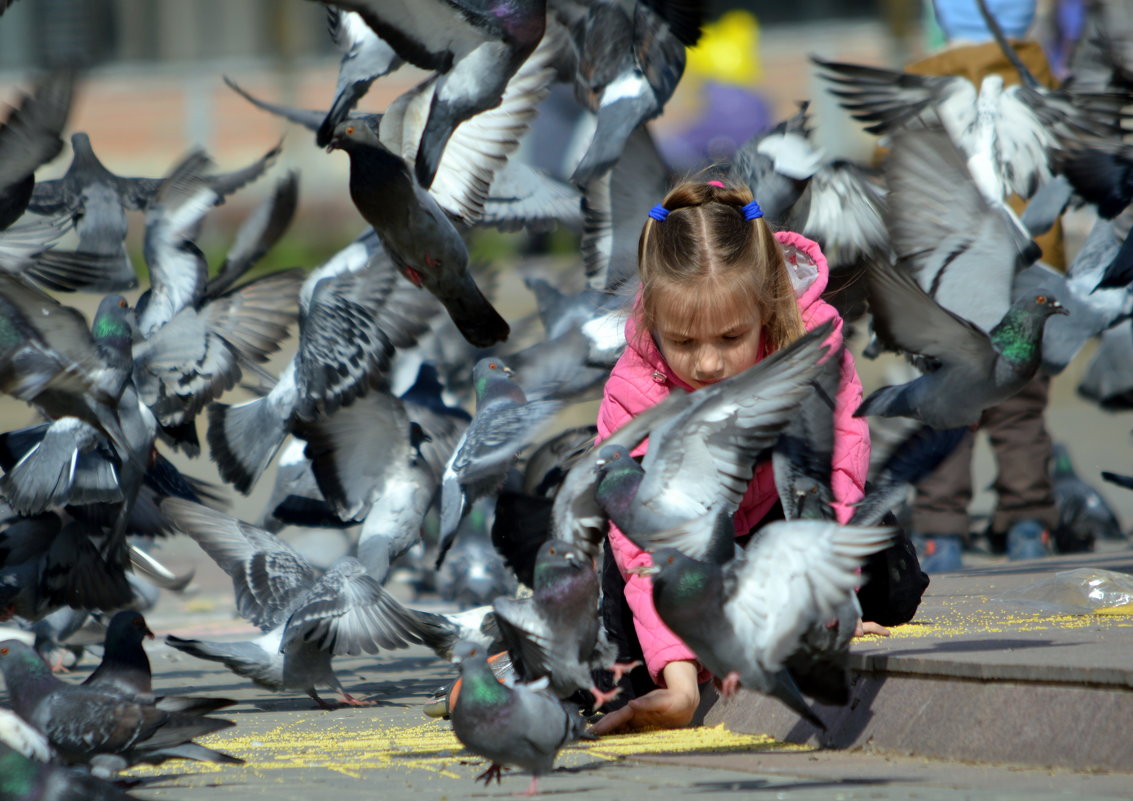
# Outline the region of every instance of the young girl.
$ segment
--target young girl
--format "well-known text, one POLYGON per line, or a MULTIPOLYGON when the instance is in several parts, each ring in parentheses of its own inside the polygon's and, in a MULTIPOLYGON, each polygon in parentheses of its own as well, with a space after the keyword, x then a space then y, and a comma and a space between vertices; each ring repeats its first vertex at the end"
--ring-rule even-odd
MULTIPOLYGON (((675 385, 689 392, 737 374, 827 320, 836 321, 828 343, 835 354, 841 345, 842 323, 836 310, 820 298, 828 279, 826 261, 817 244, 797 234, 771 231, 749 190, 713 181, 681 183, 650 211, 639 240, 638 255, 641 289, 626 329, 628 346, 609 377, 597 418, 599 442, 631 418, 665 398, 675 385)), ((707 679, 690 650, 661 622, 653 606, 650 579, 629 573, 651 560, 611 524, 607 543, 603 614, 610 637, 619 644, 619 659, 643 658, 650 681, 635 680, 627 695, 657 686, 603 717, 592 730, 599 735, 621 728, 648 726, 677 727, 689 724, 700 700, 698 683, 707 679)), ((845 523, 851 515, 851 505, 861 498, 869 464, 869 433, 865 419, 852 417, 863 395, 851 354, 843 349, 842 382, 836 400, 832 482, 837 518, 845 523)), ((758 463, 752 482, 734 518, 737 536, 742 538, 768 521, 783 518, 769 460, 758 463)), ((868 623, 872 631, 888 633, 868 623)))

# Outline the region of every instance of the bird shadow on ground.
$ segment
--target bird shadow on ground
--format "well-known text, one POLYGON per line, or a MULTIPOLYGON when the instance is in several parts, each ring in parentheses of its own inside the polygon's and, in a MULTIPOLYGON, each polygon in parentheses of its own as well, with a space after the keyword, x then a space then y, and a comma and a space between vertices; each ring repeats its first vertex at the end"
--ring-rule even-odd
POLYGON ((866 787, 890 784, 893 779, 877 777, 826 781, 808 781, 788 782, 770 781, 759 779, 692 783, 687 789, 691 791, 703 793, 745 791, 774 791, 780 793, 790 791, 803 791, 829 788, 866 787))
POLYGON ((1035 648, 1072 647, 1081 645, 1081 643, 1059 642, 1049 639, 1021 639, 990 638, 982 640, 968 640, 935 642, 923 647, 883 651, 884 657, 909 656, 924 654, 971 653, 978 652, 1016 650, 1035 648))

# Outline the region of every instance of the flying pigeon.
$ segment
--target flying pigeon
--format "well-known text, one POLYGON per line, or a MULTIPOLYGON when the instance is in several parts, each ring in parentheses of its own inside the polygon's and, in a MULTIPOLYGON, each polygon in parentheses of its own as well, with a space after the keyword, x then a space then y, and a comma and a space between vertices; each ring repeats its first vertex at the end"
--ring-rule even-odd
POLYGON ((314 421, 365 393, 372 380, 388 371, 395 348, 410 346, 426 329, 437 308, 435 300, 399 280, 389 257, 374 232, 367 232, 311 273, 300 290, 299 348, 267 396, 234 406, 215 402, 208 407, 210 455, 217 463, 221 477, 246 494, 251 490, 298 420, 314 421))
POLYGON ((468 252, 462 237, 434 198, 416 183, 403 160, 381 143, 375 130, 368 125, 347 120, 336 128, 329 147, 344 150, 350 157, 350 196, 363 217, 378 233, 401 273, 418 288, 425 288, 440 300, 466 339, 477 347, 487 347, 508 338, 509 326, 483 294, 468 271, 468 252))
POLYGON ((450 2, 443 0, 336 0, 333 5, 358 14, 402 59, 418 67, 440 73, 414 160, 414 177, 421 187, 430 188, 453 130, 471 116, 497 105, 509 81, 543 38, 546 21, 546 0, 518 0, 503 6, 489 6, 465 0, 450 2))
POLYGON ((975 425, 984 409, 1012 396, 1032 378, 1040 365, 1043 327, 1050 315, 1067 313, 1055 297, 1047 295, 1027 296, 1015 301, 999 323, 987 332, 941 306, 924 292, 909 272, 880 262, 868 273, 875 328, 883 339, 896 343, 902 350, 929 358, 928 372, 907 384, 877 389, 864 400, 855 415, 910 416, 940 430, 975 425))
POLYGON ((168 498, 161 507, 179 529, 193 538, 233 580, 238 613, 266 631, 258 640, 239 642, 212 642, 188 640, 168 635, 165 642, 194 656, 219 662, 264 687, 275 691, 302 689, 322 708, 330 707, 317 693, 317 687, 330 686, 350 705, 367 705, 348 694, 331 667, 332 656, 401 648, 418 641, 411 628, 412 612, 406 610, 352 557, 342 557, 319 577, 312 565, 279 537, 230 516, 181 499, 168 498))
POLYGON ((704 7, 699 3, 596 0, 584 3, 573 0, 550 0, 549 4, 558 18, 572 33, 576 54, 575 89, 580 102, 596 115, 596 126, 587 150, 570 179, 583 188, 592 180, 607 172, 620 156, 630 134, 640 125, 660 115, 682 76, 685 65, 685 48, 697 44, 704 15, 704 7))
POLYGON ((496 492, 501 487, 512 459, 537 434, 539 427, 562 407, 558 401, 538 399, 536 393, 542 394, 544 388, 536 387, 530 400, 522 387, 510 378, 510 369, 500 360, 489 357, 480 360, 473 369, 473 380, 476 397, 476 414, 462 436, 445 467, 441 489, 441 525, 437 566, 440 566, 456 532, 460 520, 477 498, 496 492))
POLYGON ((774 696, 819 728, 825 727, 801 695, 783 665, 797 649, 801 635, 811 624, 828 622, 860 579, 857 569, 864 558, 889 544, 893 529, 844 527, 824 521, 773 522, 759 531, 744 553, 724 565, 692 559, 673 547, 654 551, 652 566, 637 569, 652 578, 654 604, 662 621, 692 649, 703 665, 722 681, 726 699, 740 686, 774 696))
POLYGON ((607 640, 598 615, 599 579, 593 563, 581 549, 561 540, 548 540, 541 547, 535 561, 533 595, 525 598, 498 597, 493 605, 502 640, 511 654, 513 666, 520 677, 529 680, 548 677, 550 692, 563 700, 579 690, 588 690, 593 696, 596 710, 617 695, 619 691, 605 692, 597 688, 591 673, 597 669, 612 669, 615 683, 634 665, 615 665, 616 649, 607 640))

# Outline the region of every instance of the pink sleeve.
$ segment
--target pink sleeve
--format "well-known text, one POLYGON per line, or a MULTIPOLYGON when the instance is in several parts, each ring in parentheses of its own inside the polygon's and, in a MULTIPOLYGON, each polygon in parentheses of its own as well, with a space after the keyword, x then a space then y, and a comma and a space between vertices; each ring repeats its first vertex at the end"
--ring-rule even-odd
MULTIPOLYGON (((651 578, 629 574, 628 570, 652 564, 650 555, 636 546, 611 523, 608 535, 615 561, 625 581, 625 599, 633 617, 635 628, 650 676, 655 683, 661 684, 660 674, 665 665, 672 661, 685 660, 695 661, 695 655, 660 619, 653 604, 651 578)), ((606 386, 597 417, 598 433, 596 443, 600 443, 619 427, 634 416, 618 398, 618 389, 627 389, 618 378, 613 377, 606 386)), ((643 454, 647 447, 647 441, 633 451, 634 455, 643 454)), ((700 681, 707 680, 707 672, 701 671, 700 681)))
MULTIPOLYGON (((608 535, 615 561, 625 581, 625 598, 632 614, 635 628, 649 674, 653 681, 662 686, 661 671, 669 662, 685 660, 696 662, 695 654, 662 622, 654 606, 652 598, 652 582, 650 578, 629 573, 631 569, 651 565, 651 556, 637 547, 611 522, 608 535)), ((709 675, 698 665, 698 681, 706 681, 709 675)))
MULTIPOLYGON (((870 455, 870 436, 867 420, 853 416, 861 402, 863 391, 853 357, 848 349, 842 349, 841 381, 835 402, 834 417, 835 429, 831 484, 835 500, 833 507, 839 523, 847 523, 852 516, 854 504, 864 496, 865 481, 868 475, 870 455)), ((824 301, 818 300, 803 312, 804 322, 809 330, 828 320, 834 320, 836 326, 826 341, 833 351, 843 348, 843 321, 835 308, 824 301)))

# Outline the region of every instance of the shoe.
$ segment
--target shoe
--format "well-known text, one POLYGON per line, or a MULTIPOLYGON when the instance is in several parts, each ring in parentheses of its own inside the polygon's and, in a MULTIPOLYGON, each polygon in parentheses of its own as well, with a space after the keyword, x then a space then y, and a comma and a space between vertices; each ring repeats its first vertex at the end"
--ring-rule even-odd
POLYGON ((919 543, 918 548, 921 569, 927 574, 953 572, 963 569, 961 554, 962 550, 962 538, 958 535, 936 535, 918 537, 919 543))
POLYGON ((1006 533, 1006 552, 1009 560, 1033 559, 1047 556, 1052 553, 1050 533, 1038 520, 1026 519, 1013 523, 1006 533))

